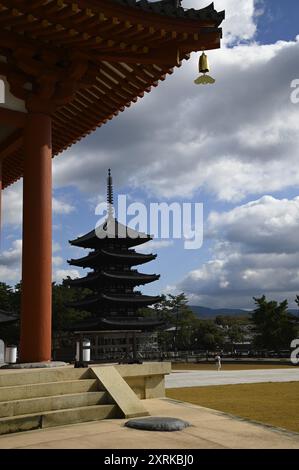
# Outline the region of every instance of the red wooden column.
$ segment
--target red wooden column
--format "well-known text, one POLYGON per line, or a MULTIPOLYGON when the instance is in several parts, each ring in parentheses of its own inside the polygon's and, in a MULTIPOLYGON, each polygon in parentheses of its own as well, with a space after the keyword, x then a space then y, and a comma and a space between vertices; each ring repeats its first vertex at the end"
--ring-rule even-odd
POLYGON ((24 133, 24 168, 23 191, 23 249, 22 272, 21 331, 20 362, 38 362, 51 360, 51 321, 52 279, 52 175, 51 160, 52 156, 51 141, 51 117, 45 114, 32 112, 27 115, 24 133))

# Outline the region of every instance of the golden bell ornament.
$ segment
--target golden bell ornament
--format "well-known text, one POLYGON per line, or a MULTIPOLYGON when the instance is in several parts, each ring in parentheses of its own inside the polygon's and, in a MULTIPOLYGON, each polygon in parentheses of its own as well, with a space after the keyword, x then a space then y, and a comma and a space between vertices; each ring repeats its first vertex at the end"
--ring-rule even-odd
POLYGON ((203 52, 199 59, 199 72, 203 74, 195 80, 194 81, 195 84, 204 84, 202 85, 209 84, 213 84, 215 83, 215 79, 208 75, 207 74, 209 71, 209 64, 207 55, 203 52))

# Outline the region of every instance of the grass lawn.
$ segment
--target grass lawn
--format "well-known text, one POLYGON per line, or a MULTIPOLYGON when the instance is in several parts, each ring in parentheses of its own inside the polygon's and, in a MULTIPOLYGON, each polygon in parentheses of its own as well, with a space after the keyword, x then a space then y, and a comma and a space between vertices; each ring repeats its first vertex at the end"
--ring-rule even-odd
POLYGON ((225 412, 241 417, 258 421, 278 427, 281 427, 291 431, 299 432, 299 382, 289 382, 287 383, 264 383, 232 385, 200 387, 180 388, 166 390, 166 396, 178 400, 187 402, 225 412))
MULTIPOLYGON (((276 364, 241 364, 243 363, 228 364, 222 363, 222 370, 248 370, 269 369, 290 368, 294 368, 295 366, 291 364, 290 365, 276 364)), ((172 363, 172 370, 217 370, 216 364, 211 362, 211 364, 189 363, 172 363)))

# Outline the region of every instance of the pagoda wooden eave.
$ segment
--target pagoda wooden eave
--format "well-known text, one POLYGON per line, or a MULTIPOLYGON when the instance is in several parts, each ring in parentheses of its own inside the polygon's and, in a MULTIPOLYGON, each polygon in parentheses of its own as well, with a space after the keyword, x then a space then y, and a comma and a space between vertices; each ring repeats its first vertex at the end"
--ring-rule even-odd
POLYGON ((101 295, 102 299, 111 302, 134 304, 147 304, 147 305, 151 304, 156 303, 161 300, 161 296, 151 296, 139 294, 140 295, 130 295, 126 296, 121 294, 114 294, 116 295, 103 293, 101 295))
POLYGON ((82 278, 69 279, 65 281, 68 285, 73 286, 78 286, 87 287, 93 284, 97 284, 101 279, 112 279, 118 281, 124 281, 138 285, 149 283, 158 280, 160 277, 160 275, 154 274, 148 274, 140 273, 136 271, 125 272, 109 271, 102 270, 94 273, 90 273, 86 276, 82 278))
MULTIPOLYGON (((145 0, 138 2, 131 0, 33 0, 0 0, 0 75, 7 77, 12 94, 27 104, 34 94, 34 107, 47 97, 51 103, 53 156, 57 155, 111 119, 149 91, 169 74, 187 58, 191 52, 219 48, 222 33, 219 27, 224 17, 224 13, 215 11, 213 4, 200 10, 185 10, 174 0, 150 3, 145 0)), ((16 125, 9 141, 2 142, 0 152, 2 167, 3 189, 23 176, 24 158, 22 131, 22 120, 26 118, 26 114, 9 114, 16 125)), ((1 108, 0 122, 8 113, 1 108)))
POLYGON ((156 329, 165 325, 165 322, 158 320, 152 320, 146 319, 140 322, 140 317, 126 318, 125 320, 120 317, 109 317, 109 318, 101 316, 102 317, 87 319, 89 320, 83 320, 78 323, 66 329, 69 331, 72 331, 76 334, 84 334, 88 331, 92 331, 94 333, 103 333, 103 330, 105 330, 105 334, 110 334, 115 332, 115 330, 121 330, 122 334, 125 334, 135 329, 135 332, 148 331, 152 329, 156 329), (82 331, 75 331, 79 329, 82 331))
POLYGON ((152 236, 144 233, 138 232, 118 222, 116 218, 106 219, 106 222, 100 226, 86 234, 68 242, 73 246, 85 248, 92 248, 99 249, 101 246, 109 244, 110 239, 117 240, 118 244, 132 247, 143 244, 152 240, 152 236))
POLYGON ((68 305, 73 308, 80 308, 90 310, 98 309, 100 303, 106 303, 110 304, 113 303, 117 303, 131 305, 148 305, 156 303, 161 300, 161 296, 136 295, 133 294, 125 296, 126 295, 116 294, 114 295, 112 294, 101 293, 96 296, 87 298, 82 300, 69 303, 68 305))
POLYGON ((123 263, 131 265, 131 266, 145 263, 151 261, 155 259, 157 255, 153 254, 138 253, 133 250, 128 250, 128 252, 115 252, 107 250, 101 249, 100 250, 93 252, 86 256, 78 259, 71 259, 66 262, 71 265, 75 266, 88 268, 89 267, 96 267, 101 259, 109 258, 114 261, 112 262, 121 264, 123 263))

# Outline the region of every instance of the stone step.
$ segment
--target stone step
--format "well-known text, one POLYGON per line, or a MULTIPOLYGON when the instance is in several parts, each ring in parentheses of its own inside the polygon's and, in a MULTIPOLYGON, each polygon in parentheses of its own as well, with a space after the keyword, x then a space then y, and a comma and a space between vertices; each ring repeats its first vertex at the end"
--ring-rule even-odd
POLYGON ((4 387, 30 384, 51 382, 69 380, 75 380, 92 378, 93 376, 92 371, 88 368, 60 367, 62 368, 52 368, 17 370, 0 370, 0 388, 4 387))
POLYGON ((40 413, 46 411, 50 411, 87 406, 103 404, 111 404, 113 401, 107 392, 86 392, 74 394, 58 395, 47 397, 32 398, 28 399, 0 402, 0 418, 5 417, 9 417, 28 414, 40 413))
POLYGON ((95 366, 92 369, 95 375, 99 380, 99 382, 105 389, 109 391, 110 396, 119 407, 125 417, 130 418, 149 415, 148 411, 145 408, 141 401, 121 376, 114 366, 109 366, 103 367, 95 366))
POLYGON ((96 379, 80 379, 78 380, 68 380, 61 382, 33 383, 35 384, 18 385, 0 388, 0 402, 42 397, 70 394, 95 391, 104 391, 104 388, 99 385, 96 379))
POLYGON ((100 420, 111 418, 119 418, 123 416, 117 405, 111 404, 106 405, 97 405, 80 407, 69 409, 60 410, 31 414, 0 418, 0 434, 6 434, 16 432, 36 429, 84 422, 100 420))

